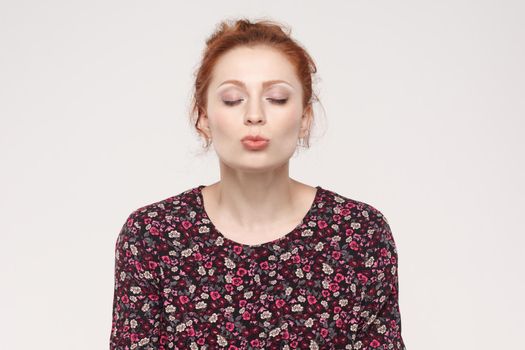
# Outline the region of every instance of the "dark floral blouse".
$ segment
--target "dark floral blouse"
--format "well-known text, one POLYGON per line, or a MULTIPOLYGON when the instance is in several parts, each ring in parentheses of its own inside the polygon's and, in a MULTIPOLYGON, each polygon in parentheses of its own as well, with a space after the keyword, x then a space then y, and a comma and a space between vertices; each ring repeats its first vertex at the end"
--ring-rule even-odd
POLYGON ((216 229, 204 210, 201 190, 205 185, 199 185, 176 195, 134 210, 123 225, 116 241, 115 254, 115 276, 110 349, 346 349, 375 350, 397 349, 406 350, 401 334, 401 322, 398 297, 397 250, 389 225, 383 214, 369 204, 350 199, 319 186, 310 210, 294 230, 278 239, 257 245, 241 244, 228 239, 216 229))

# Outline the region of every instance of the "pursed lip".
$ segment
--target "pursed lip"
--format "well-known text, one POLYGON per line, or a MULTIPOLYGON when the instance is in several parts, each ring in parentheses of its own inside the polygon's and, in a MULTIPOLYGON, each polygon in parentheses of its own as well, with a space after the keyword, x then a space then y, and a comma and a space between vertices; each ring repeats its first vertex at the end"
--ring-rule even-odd
POLYGON ((259 136, 247 135, 240 140, 243 141, 268 141, 270 140, 261 136, 259 136))

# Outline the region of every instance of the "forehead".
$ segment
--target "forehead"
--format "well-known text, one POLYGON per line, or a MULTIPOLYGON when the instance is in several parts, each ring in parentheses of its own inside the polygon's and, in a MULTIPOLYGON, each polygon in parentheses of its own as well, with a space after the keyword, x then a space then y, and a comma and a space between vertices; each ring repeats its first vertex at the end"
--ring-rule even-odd
POLYGON ((300 84, 296 73, 295 66, 288 60, 286 56, 275 49, 265 46, 260 46, 250 47, 242 46, 230 50, 221 56, 217 61, 212 72, 211 87, 216 87, 226 80, 238 80, 245 83, 248 87, 252 85, 259 86, 263 81, 274 80, 283 80, 289 83, 292 87, 299 88, 300 84))

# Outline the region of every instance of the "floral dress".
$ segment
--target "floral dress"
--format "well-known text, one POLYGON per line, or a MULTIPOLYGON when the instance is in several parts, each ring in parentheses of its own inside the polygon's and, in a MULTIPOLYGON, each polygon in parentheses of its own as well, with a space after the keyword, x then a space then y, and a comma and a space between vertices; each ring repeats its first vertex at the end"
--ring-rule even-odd
POLYGON ((233 242, 216 229, 204 209, 201 191, 203 184, 176 195, 134 210, 124 223, 116 241, 115 252, 115 275, 110 350, 153 349, 352 349, 368 350, 406 349, 401 334, 401 322, 398 297, 397 250, 388 222, 381 212, 368 204, 351 199, 319 186, 310 209, 295 229, 280 238, 262 244, 250 245, 233 242))

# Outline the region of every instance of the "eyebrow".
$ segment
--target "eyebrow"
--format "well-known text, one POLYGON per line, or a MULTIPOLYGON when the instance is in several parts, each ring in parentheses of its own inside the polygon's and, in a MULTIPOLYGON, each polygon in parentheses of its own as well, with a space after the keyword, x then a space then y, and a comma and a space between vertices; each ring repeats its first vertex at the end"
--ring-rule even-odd
MULTIPOLYGON (((264 81, 262 84, 263 88, 265 88, 268 86, 278 83, 284 83, 288 85, 293 88, 293 86, 285 80, 276 79, 274 80, 264 81)), ((246 84, 243 82, 239 80, 234 79, 230 79, 230 80, 223 81, 218 87, 219 87, 225 84, 230 83, 241 87, 246 88, 246 84)))

